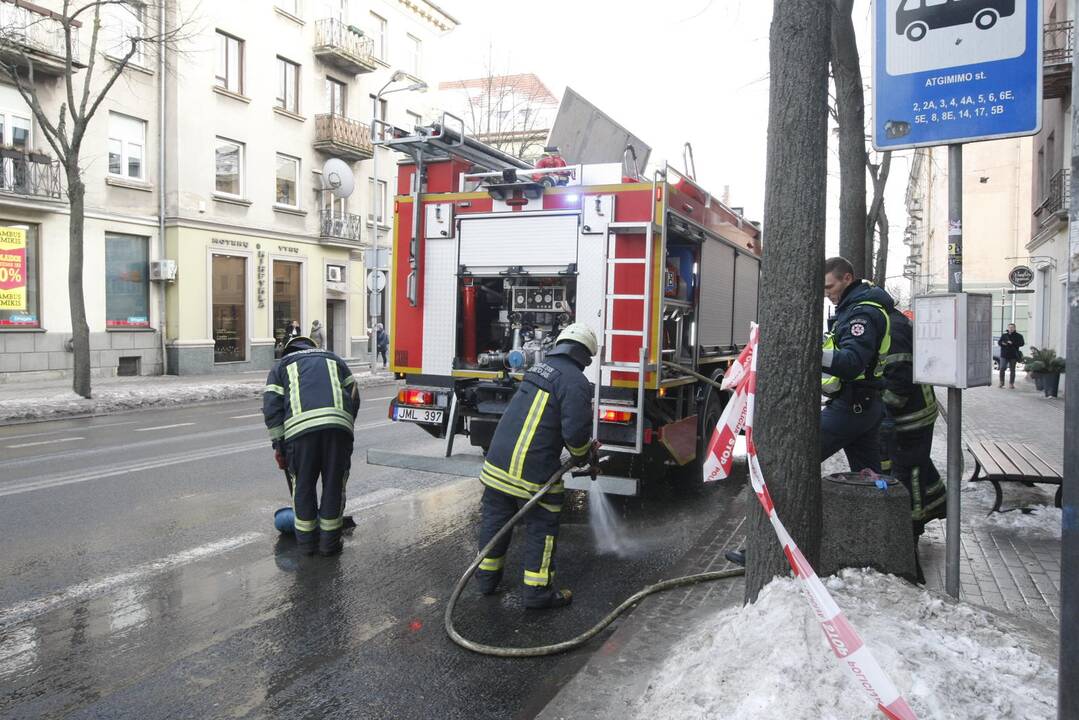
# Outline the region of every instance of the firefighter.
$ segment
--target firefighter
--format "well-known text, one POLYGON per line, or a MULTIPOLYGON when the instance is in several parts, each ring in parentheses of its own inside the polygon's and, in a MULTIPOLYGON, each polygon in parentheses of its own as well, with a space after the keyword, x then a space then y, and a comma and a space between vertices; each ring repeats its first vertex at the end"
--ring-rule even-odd
POLYGON ((844 449, 852 471, 870 470, 881 473, 878 431, 883 415, 880 399, 881 358, 887 355, 890 343, 890 313, 894 308, 894 302, 888 293, 869 282, 857 280, 851 263, 841 256, 826 260, 824 284, 826 297, 837 306, 833 330, 825 340, 822 356, 822 393, 829 398, 821 414, 821 462, 844 449))
POLYGON ((358 392, 351 371, 342 359, 328 350, 318 349, 310 338, 298 336, 288 340, 283 349, 282 358, 270 371, 264 392, 263 412, 278 464, 289 476, 293 500, 295 536, 300 549, 307 554, 334 555, 342 549, 342 529, 344 524, 345 486, 347 482, 353 446, 353 427, 360 403, 358 392), (320 476, 322 480, 321 500, 317 496, 316 485, 320 476))
POLYGON ((881 450, 890 466, 889 472, 907 487, 911 497, 913 531, 916 538, 922 534, 927 521, 946 517, 946 487, 931 458, 934 425, 938 409, 932 386, 915 383, 913 379, 913 328, 909 318, 894 310, 890 315, 891 331, 891 347, 883 362, 883 391, 881 395, 886 418, 882 424, 881 450))
MULTIPOLYGON (((479 544, 483 548, 517 511, 550 477, 562 464, 560 457, 565 446, 581 465, 595 464, 596 449, 591 437, 592 405, 590 384, 583 372, 597 352, 596 335, 584 323, 573 323, 562 331, 545 359, 527 371, 495 431, 480 477, 484 486, 479 544)), ((524 553, 524 607, 532 609, 560 607, 571 603, 572 592, 554 588, 556 546, 564 489, 560 480, 526 515, 526 543, 524 553)), ((502 576, 505 557, 511 538, 509 533, 481 562, 475 574, 482 594, 495 594, 502 576)))

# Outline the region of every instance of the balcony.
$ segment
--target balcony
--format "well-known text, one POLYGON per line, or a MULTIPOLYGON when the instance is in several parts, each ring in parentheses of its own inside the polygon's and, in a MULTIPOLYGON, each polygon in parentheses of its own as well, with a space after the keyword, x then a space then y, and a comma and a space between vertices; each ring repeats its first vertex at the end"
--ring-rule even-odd
POLYGON ((315 140, 312 146, 317 150, 348 161, 357 161, 373 158, 373 148, 370 130, 368 125, 337 114, 322 114, 315 116, 315 140))
POLYGON ((1072 67, 1072 60, 1074 36, 1074 22, 1070 21, 1048 23, 1044 25, 1043 48, 1043 95, 1045 99, 1062 98, 1070 94, 1072 67))
POLYGON ((361 238, 362 218, 359 214, 337 213, 324 208, 320 213, 320 238, 324 243, 333 244, 342 244, 354 247, 359 247, 363 244, 361 238))
POLYGON ((1067 220, 1070 207, 1070 169, 1061 169, 1050 178, 1045 197, 1042 202, 1035 211, 1041 228, 1045 228, 1052 223, 1067 220))
POLYGON ((62 168, 59 162, 38 154, 27 155, 9 148, 0 148, 0 195, 9 196, 18 196, 22 198, 61 201, 65 198, 62 183, 62 168))
POLYGON ((320 60, 335 67, 344 72, 353 75, 375 71, 379 66, 374 54, 374 41, 355 26, 347 25, 338 19, 324 19, 316 22, 315 30, 316 38, 314 53, 320 60))
MULTIPOLYGON (((0 60, 28 69, 32 66, 35 75, 58 76, 65 74, 67 53, 65 47, 65 37, 60 15, 42 8, 33 8, 9 2, 0 2, 0 60)), ((86 66, 80 60, 80 45, 77 39, 77 28, 81 27, 81 23, 72 20, 73 36, 71 58, 73 67, 80 69, 86 66)))

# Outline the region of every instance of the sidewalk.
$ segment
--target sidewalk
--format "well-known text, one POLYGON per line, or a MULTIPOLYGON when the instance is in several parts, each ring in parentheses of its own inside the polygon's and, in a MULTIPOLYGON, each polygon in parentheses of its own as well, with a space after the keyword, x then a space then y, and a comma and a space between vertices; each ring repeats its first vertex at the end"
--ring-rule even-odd
MULTIPOLYGON (((265 384, 266 370, 250 372, 193 376, 152 376, 92 378, 92 399, 82 398, 71 391, 71 379, 28 382, 12 382, 0 384, 0 425, 106 414, 136 409, 174 407, 209 402, 259 397, 265 384)), ((354 369, 354 376, 360 387, 394 383, 394 376, 386 370, 370 370, 364 363, 364 369, 354 369)))
MULTIPOLYGON (((675 705, 696 706, 702 717, 712 715, 711 687, 738 695, 747 692, 736 677, 718 681, 701 676, 695 689, 670 691, 670 674, 680 666, 691 675, 690 660, 700 655, 701 634, 723 626, 742 603, 744 584, 741 578, 648 597, 615 631, 537 717, 545 720, 626 718, 655 712, 657 705, 674 717, 684 710, 675 705)), ((984 626, 1020 644, 1026 638, 1043 667, 1054 667, 1059 628, 1060 511, 1052 507, 1053 493, 1048 490, 1005 487, 1005 508, 1019 504, 1044 506, 1032 514, 1008 513, 986 518, 994 493, 989 483, 964 484, 962 496, 962 539, 961 601, 989 609, 970 608, 981 619, 972 626, 984 626)), ((964 438, 1006 438, 1032 444, 1048 462, 1061 465, 1063 452, 1063 400, 1044 398, 1024 379, 1015 391, 991 387, 963 392, 964 438)), ((736 507, 716 509, 720 517, 681 562, 664 574, 669 577, 730 567, 722 551, 740 545, 744 534, 744 502, 753 498, 743 490, 736 507)), ((933 522, 920 543, 920 553, 927 582, 921 601, 933 606, 944 593, 944 522, 933 522)), ((937 422, 933 456, 942 475, 946 467, 946 423, 937 422)), ((813 673, 804 667, 793 688, 771 688, 777 695, 800 692, 813 673)), ((847 470, 841 455, 822 464, 822 474, 847 470)), ((727 652, 736 656, 754 657, 735 642, 727 652)), ((856 692, 848 678, 838 685, 840 691, 856 692)), ((974 463, 966 456, 963 477, 970 477, 974 463)), ((820 648, 829 665, 836 665, 825 643, 820 648)), ((819 630, 807 626, 804 632, 816 642, 819 630)), ((745 667, 765 675, 771 667, 745 667)), ((881 656, 895 655, 898 650, 882 648, 881 656)), ((712 672, 721 672, 712 657, 712 672)), ((777 646, 785 641, 777 636, 772 642, 777 646)), ((801 627, 802 618, 790 618, 801 627)), ((746 717, 764 716, 750 711, 746 717)))

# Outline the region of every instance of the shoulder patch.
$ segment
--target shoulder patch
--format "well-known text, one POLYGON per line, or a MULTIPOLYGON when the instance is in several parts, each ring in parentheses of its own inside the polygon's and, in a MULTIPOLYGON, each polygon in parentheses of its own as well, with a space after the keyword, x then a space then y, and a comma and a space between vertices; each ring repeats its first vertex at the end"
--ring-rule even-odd
POLYGON ((850 329, 853 336, 857 337, 862 336, 865 332, 865 321, 861 319, 857 319, 851 323, 850 329))

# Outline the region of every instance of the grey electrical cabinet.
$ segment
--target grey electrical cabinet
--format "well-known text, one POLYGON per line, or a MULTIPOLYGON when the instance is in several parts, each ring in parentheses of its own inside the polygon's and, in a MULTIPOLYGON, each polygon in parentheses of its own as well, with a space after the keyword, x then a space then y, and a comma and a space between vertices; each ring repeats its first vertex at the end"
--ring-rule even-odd
POLYGON ((914 330, 914 381, 922 384, 963 389, 990 385, 992 370, 992 296, 988 294, 962 293, 936 293, 914 297, 912 305, 914 330))

